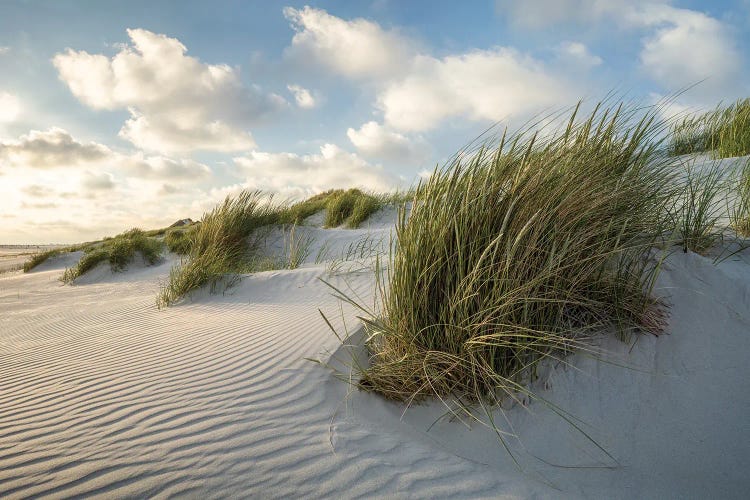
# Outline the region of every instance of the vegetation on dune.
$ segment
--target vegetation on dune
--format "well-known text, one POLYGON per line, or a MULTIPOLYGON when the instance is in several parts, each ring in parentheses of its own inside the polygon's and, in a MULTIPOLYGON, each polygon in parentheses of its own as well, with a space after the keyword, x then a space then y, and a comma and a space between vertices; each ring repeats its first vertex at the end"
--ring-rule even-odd
POLYGON ((702 254, 709 250, 723 238, 723 233, 720 224, 726 213, 725 207, 729 190, 727 173, 718 164, 703 164, 699 165, 687 164, 684 169, 684 177, 680 182, 681 192, 676 201, 676 222, 677 243, 681 246, 684 252, 691 251, 702 254))
POLYGON ((397 242, 382 283, 378 311, 363 307, 370 366, 356 366, 359 387, 395 400, 410 402, 433 396, 471 402, 494 405, 519 392, 532 396, 525 384, 543 358, 559 358, 574 349, 588 349, 589 337, 610 326, 625 334, 635 331, 660 332, 664 325, 664 307, 650 292, 661 265, 652 255, 653 247, 663 246, 675 223, 670 209, 676 195, 673 170, 656 137, 662 132, 653 109, 637 120, 637 111, 622 107, 598 107, 587 119, 578 120, 576 108, 565 131, 544 139, 533 133, 504 134, 498 145, 485 144, 469 155, 459 155, 417 187, 410 216, 402 208, 396 228, 397 242))
POLYGON ((51 249, 46 251, 32 255, 28 261, 23 264, 23 272, 25 273, 30 271, 45 262, 50 258, 54 257, 61 254, 66 250, 62 249, 51 249))
POLYGON ((329 190, 313 196, 305 200, 295 203, 288 207, 280 210, 278 216, 278 222, 284 224, 300 225, 306 219, 311 216, 324 210, 330 198, 341 194, 344 190, 329 190))
POLYGON ((87 242, 85 243, 71 245, 61 248, 52 249, 32 255, 30 259, 23 264, 23 272, 29 272, 49 259, 62 254, 84 250, 100 242, 87 242))
POLYGON ((189 255, 192 244, 192 240, 198 225, 192 225, 186 228, 184 227, 174 228, 166 230, 164 237, 164 241, 169 251, 181 255, 189 255))
POLYGON ((98 264, 105 261, 109 263, 112 271, 123 271, 135 257, 138 251, 146 262, 151 265, 157 262, 161 255, 164 243, 156 239, 148 237, 142 230, 135 228, 114 237, 106 238, 99 244, 90 244, 84 248, 84 254, 74 267, 66 269, 61 279, 64 283, 69 283, 87 272, 98 264))
POLYGON ((719 158, 742 156, 750 154, 750 98, 745 98, 725 107, 719 106, 714 110, 706 113, 691 115, 672 125, 668 149, 671 155, 678 155, 702 152, 712 152, 719 158))
POLYGON ((224 202, 205 214, 201 224, 197 226, 190 238, 190 248, 186 259, 171 270, 168 280, 162 287, 157 298, 157 306, 162 307, 169 306, 190 292, 208 284, 213 288, 219 282, 228 274, 242 272, 250 269, 256 244, 249 239, 257 229, 276 221, 279 211, 269 203, 264 202, 263 195, 259 192, 244 191, 234 198, 227 197, 224 202))
POLYGON ((358 189, 350 189, 346 191, 341 191, 333 194, 328 197, 326 205, 326 212, 325 227, 337 227, 343 224, 350 228, 358 228, 363 222, 384 205, 384 200, 371 194, 365 193, 358 189))
POLYGON ((730 223, 732 228, 739 234, 744 237, 750 237, 750 158, 742 164, 736 179, 736 183, 735 187, 736 199, 730 213, 730 223))

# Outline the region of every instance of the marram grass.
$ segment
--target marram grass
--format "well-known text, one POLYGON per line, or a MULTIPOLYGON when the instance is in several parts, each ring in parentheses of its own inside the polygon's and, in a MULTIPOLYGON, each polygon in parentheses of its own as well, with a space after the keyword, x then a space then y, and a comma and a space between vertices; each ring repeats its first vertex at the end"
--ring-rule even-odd
POLYGON ((735 180, 735 192, 736 198, 730 212, 730 225, 739 235, 746 238, 750 237, 750 159, 747 159, 741 166, 735 180))
POLYGON ((742 156, 750 154, 750 98, 739 100, 728 106, 719 106, 714 111, 687 116, 682 120, 672 124, 668 148, 671 155, 678 155, 702 152, 712 152, 719 158, 742 156))
POLYGON ((587 339, 609 327, 625 335, 637 330, 658 334, 664 326, 665 308, 650 292, 661 267, 652 253, 673 230, 674 170, 657 138, 663 131, 655 110, 633 110, 623 106, 599 107, 585 119, 580 120, 575 109, 564 132, 541 139, 535 133, 504 134, 497 144, 486 144, 467 155, 459 155, 416 188, 410 215, 403 208, 396 226, 397 240, 383 279, 379 310, 364 309, 370 366, 356 366, 359 387, 398 401, 412 402, 433 396, 494 405, 524 389, 537 364, 545 358, 558 358, 575 349, 587 349, 587 339))
POLYGON ((99 244, 91 244, 84 248, 84 254, 76 265, 65 270, 61 278, 62 282, 69 283, 93 268, 101 262, 108 262, 112 271, 123 271, 135 257, 136 253, 140 253, 145 262, 151 265, 158 261, 162 253, 163 243, 157 239, 148 237, 142 230, 135 228, 111 238, 106 238, 99 244))
POLYGON ((328 197, 326 205, 326 210, 325 227, 332 228, 344 224, 349 228, 357 228, 367 219, 384 205, 384 202, 379 198, 371 194, 363 192, 358 189, 348 189, 350 190, 337 192, 328 197))
POLYGON ((253 257, 253 244, 249 239, 256 230, 275 221, 278 216, 279 211, 266 201, 261 193, 256 191, 244 191, 235 197, 227 197, 224 202, 205 214, 199 226, 189 234, 189 252, 185 259, 171 270, 168 280, 163 285, 157 297, 157 306, 162 307, 171 305, 187 294, 208 284, 213 287, 228 275, 246 270, 253 257))

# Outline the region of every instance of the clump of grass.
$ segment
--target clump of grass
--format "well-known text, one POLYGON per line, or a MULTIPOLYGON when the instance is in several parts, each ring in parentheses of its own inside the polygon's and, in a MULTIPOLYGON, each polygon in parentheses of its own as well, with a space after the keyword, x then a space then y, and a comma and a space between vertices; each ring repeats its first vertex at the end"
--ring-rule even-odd
POLYGON ((293 204, 287 208, 279 211, 278 222, 282 224, 286 224, 299 225, 307 218, 325 209, 330 198, 340 195, 344 190, 330 190, 320 193, 302 201, 293 204))
POLYGON ((736 200, 730 212, 730 225, 738 234, 744 237, 750 237, 750 158, 742 164, 742 166, 737 177, 735 190, 736 200))
POLYGON ((725 107, 719 106, 713 111, 689 116, 672 125, 671 138, 668 148, 671 155, 678 155, 711 151, 719 158, 742 156, 750 154, 750 98, 745 98, 725 107))
POLYGON ((326 212, 325 227, 337 227, 345 223, 348 228, 357 228, 369 217, 383 206, 383 201, 379 198, 370 194, 365 193, 358 189, 351 189, 329 196, 326 206, 326 212))
POLYGON ((64 249, 51 249, 46 251, 32 255, 30 259, 23 264, 23 272, 26 273, 45 262, 50 258, 57 256, 64 252, 64 249))
POLYGON ((297 269, 307 259, 310 254, 313 241, 312 235, 308 234, 301 235, 297 234, 297 225, 292 225, 287 235, 285 235, 285 242, 286 264, 289 269, 297 269))
POLYGON ((157 262, 161 255, 163 244, 158 240, 149 237, 140 229, 134 228, 116 236, 104 239, 100 245, 88 245, 84 250, 84 254, 75 267, 66 269, 61 279, 64 283, 69 283, 87 272, 98 264, 105 261, 109 262, 112 271, 123 271, 135 257, 137 251, 141 254, 145 262, 151 265, 157 262))
POLYGON ((521 391, 531 395, 525 385, 542 359, 558 358, 575 349, 588 349, 587 339, 609 327, 625 335, 637 331, 660 332, 664 325, 664 308, 650 292, 661 267, 651 257, 653 247, 662 244, 672 222, 668 210, 674 200, 673 170, 657 138, 662 132, 656 109, 631 110, 622 105, 614 107, 598 106, 587 119, 578 120, 576 107, 564 132, 541 138, 535 133, 504 134, 496 146, 484 145, 467 155, 457 155, 449 164, 418 185, 409 217, 402 207, 396 228, 397 242, 382 280, 379 306, 376 311, 351 301, 363 309, 371 365, 353 367, 359 374, 358 386, 393 400, 411 402, 434 396, 445 400, 455 398, 465 410, 468 402, 495 405, 521 391))
POLYGON ((195 231, 195 226, 191 226, 191 228, 185 229, 181 228, 177 229, 168 229, 164 237, 164 242, 171 253, 172 252, 181 255, 189 255, 192 243, 192 237, 195 231))
POLYGON ((719 225, 725 213, 721 203, 726 199, 727 191, 727 182, 725 173, 718 163, 696 166, 691 164, 686 165, 681 196, 678 200, 678 220, 679 242, 684 252, 691 251, 702 254, 718 243, 722 238, 723 234, 719 225))
POLYGON ((171 271, 169 279, 162 287, 157 297, 157 306, 162 307, 171 305, 190 292, 210 283, 212 289, 229 274, 246 271, 253 258, 254 243, 248 239, 257 229, 278 219, 278 210, 265 202, 260 192, 244 191, 234 198, 227 197, 224 202, 203 216, 202 223, 198 226, 191 238, 190 251, 185 260, 171 271))

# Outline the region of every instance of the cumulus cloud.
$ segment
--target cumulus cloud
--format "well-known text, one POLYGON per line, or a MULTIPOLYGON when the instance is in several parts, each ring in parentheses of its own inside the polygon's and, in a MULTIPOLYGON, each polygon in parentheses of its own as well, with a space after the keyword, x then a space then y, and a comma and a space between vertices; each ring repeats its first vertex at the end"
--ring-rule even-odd
MULTIPOLYGON (((125 154, 113 151, 105 145, 94 142, 79 142, 68 132, 60 128, 53 127, 45 131, 33 130, 16 140, 0 141, 0 166, 43 169, 105 168, 118 171, 126 176, 141 179, 169 180, 173 182, 189 182, 207 178, 211 175, 211 169, 204 164, 188 159, 174 159, 163 156, 147 156, 140 152, 129 154, 125 154)), ((101 171, 96 178, 103 179, 101 171)))
POLYGON ((95 173, 88 171, 83 174, 81 184, 84 189, 93 191, 110 190, 115 187, 114 178, 112 174, 105 172, 95 173))
POLYGON ((347 129, 347 136, 358 151, 367 156, 406 163, 418 163, 427 159, 429 149, 427 143, 421 138, 411 139, 402 134, 393 131, 374 121, 369 121, 357 129, 351 128, 347 129))
POLYGON ((413 43, 396 32, 383 30, 377 23, 359 18, 348 21, 329 14, 325 11, 306 6, 302 9, 284 8, 284 14, 296 32, 287 54, 302 61, 314 60, 348 77, 359 79, 376 77, 380 78, 400 72, 411 58, 413 43))
POLYGON ((358 187, 375 190, 389 190, 398 184, 398 180, 394 178, 377 165, 372 165, 357 155, 346 151, 333 144, 326 144, 320 148, 320 154, 302 155, 291 153, 273 153, 254 151, 247 156, 234 158, 234 162, 247 177, 246 185, 251 188, 280 193, 289 196, 303 196, 334 188, 345 188, 358 187))
MULTIPOLYGON (((313 60, 345 77, 356 80, 366 79, 376 90, 376 107, 384 114, 384 124, 389 131, 416 132, 430 130, 448 118, 467 118, 471 120, 499 120, 521 114, 534 113, 551 106, 568 104, 577 92, 571 92, 574 86, 555 68, 507 46, 441 57, 420 54, 415 42, 392 30, 386 30, 374 22, 362 19, 346 20, 333 16, 322 10, 306 7, 300 10, 288 8, 284 11, 296 32, 288 49, 290 54, 304 54, 306 60, 313 60)), ((365 130, 356 131, 348 134, 353 143, 364 152, 404 150, 406 139, 369 127, 365 130)), ((596 57, 588 53, 583 46, 565 47, 589 64, 596 63, 596 57)))
POLYGON ((649 75, 668 90, 678 90, 706 78, 705 87, 717 90, 725 88, 738 76, 738 69, 742 66, 741 57, 726 27, 719 21, 705 14, 690 10, 664 6, 651 5, 641 11, 639 19, 643 25, 657 27, 656 31, 644 38, 640 59, 644 68, 649 75))
POLYGON ((187 181, 193 181, 206 178, 211 175, 211 169, 204 164, 188 159, 177 160, 161 156, 156 156, 146 157, 142 154, 138 153, 121 159, 120 163, 124 171, 132 176, 145 179, 152 179, 171 180, 172 182, 187 181))
POLYGON ((111 157, 113 153, 110 149, 103 145, 94 142, 84 143, 77 141, 66 131, 60 128, 53 127, 45 131, 32 130, 27 134, 21 136, 18 140, 0 141, 0 163, 9 166, 23 166, 35 168, 44 168, 73 167, 100 162, 111 157))
POLYGON ((18 97, 7 92, 0 91, 0 124, 13 122, 19 116, 21 109, 21 103, 18 97))
POLYGON ((216 65, 203 63, 196 58, 186 55, 187 49, 179 40, 141 29, 128 29, 128 33, 131 43, 120 46, 119 52, 113 57, 69 49, 56 55, 52 61, 61 79, 81 102, 95 109, 127 109, 132 115, 120 132, 121 136, 141 148, 163 152, 183 152, 195 150, 240 151, 255 147, 255 142, 246 127, 285 104, 285 100, 276 94, 265 94, 257 87, 243 85, 236 69, 222 64, 216 65))
POLYGON ((462 116, 472 119, 497 121, 515 115, 537 112, 541 109, 570 101, 575 94, 573 87, 564 77, 555 74, 541 62, 510 48, 501 47, 490 50, 478 50, 465 54, 438 59, 426 56, 417 57, 408 76, 391 84, 379 95, 378 104, 384 115, 386 124, 402 131, 423 131, 434 127, 447 118, 462 116))
POLYGON ((591 53, 586 45, 580 42, 566 41, 558 45, 556 49, 557 56, 560 61, 566 64, 570 64, 585 68, 591 68, 602 64, 602 58, 591 53))
POLYGON ((287 87, 294 97, 295 101, 298 106, 302 108, 309 109, 313 108, 318 104, 315 98, 308 89, 306 89, 298 85, 288 85, 287 87))
MULTIPOLYGON (((499 14, 514 23, 529 28, 541 28, 564 23, 591 23, 607 19, 624 29, 643 33, 640 63, 646 74, 669 91, 679 90, 707 78, 709 79, 697 91, 717 97, 732 88, 732 82, 740 79, 738 70, 742 65, 741 56, 732 38, 731 31, 720 21, 702 12, 671 6, 667 0, 528 0, 521 2, 507 0, 496 0, 496 7, 499 14)), ((600 63, 576 45, 559 46, 558 54, 578 55, 580 60, 589 60, 589 66, 600 63)))

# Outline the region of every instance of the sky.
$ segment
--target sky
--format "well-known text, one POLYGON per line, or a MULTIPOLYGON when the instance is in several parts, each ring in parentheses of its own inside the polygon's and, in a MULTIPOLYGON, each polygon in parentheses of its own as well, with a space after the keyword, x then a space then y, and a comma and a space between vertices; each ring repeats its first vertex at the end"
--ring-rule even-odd
POLYGON ((409 187, 494 123, 516 127, 543 112, 564 109, 582 99, 592 103, 613 91, 650 105, 690 87, 663 110, 664 115, 707 110, 750 94, 750 1, 504 0, 464 1, 397 0, 296 2, 252 1, 152 1, 106 2, 84 0, 4 1, 0 5, 0 244, 74 243, 116 234, 131 227, 158 228, 185 217, 196 219, 226 196, 247 188, 268 191, 283 199, 300 199, 327 189, 357 187, 380 191, 409 187))

